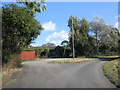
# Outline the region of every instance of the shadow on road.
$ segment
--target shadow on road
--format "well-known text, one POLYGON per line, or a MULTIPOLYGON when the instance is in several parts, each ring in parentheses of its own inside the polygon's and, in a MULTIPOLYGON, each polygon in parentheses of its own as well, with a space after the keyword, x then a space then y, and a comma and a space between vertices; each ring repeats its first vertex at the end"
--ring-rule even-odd
POLYGON ((118 59, 120 59, 120 57, 111 57, 107 58, 99 58, 99 60, 104 61, 110 61, 118 59))

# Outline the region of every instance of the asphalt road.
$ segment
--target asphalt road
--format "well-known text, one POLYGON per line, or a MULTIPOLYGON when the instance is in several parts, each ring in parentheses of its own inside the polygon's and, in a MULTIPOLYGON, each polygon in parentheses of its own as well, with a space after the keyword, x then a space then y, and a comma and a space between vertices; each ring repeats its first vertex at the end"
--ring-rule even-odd
MULTIPOLYGON (((54 64, 48 63, 46 62, 50 61, 54 59, 51 59, 43 61, 38 61, 24 62, 23 65, 24 65, 23 68, 24 71, 20 73, 17 74, 19 75, 15 75, 16 77, 16 79, 13 75, 13 80, 6 85, 5 88, 115 88, 115 86, 110 82, 109 81, 103 74, 102 68, 103 64, 107 61, 103 61, 99 60, 86 62, 81 63, 67 64, 54 64)), ((53 60, 57 60, 59 59, 55 59, 53 60)), ((62 60, 61 58, 60 60, 62 60)))

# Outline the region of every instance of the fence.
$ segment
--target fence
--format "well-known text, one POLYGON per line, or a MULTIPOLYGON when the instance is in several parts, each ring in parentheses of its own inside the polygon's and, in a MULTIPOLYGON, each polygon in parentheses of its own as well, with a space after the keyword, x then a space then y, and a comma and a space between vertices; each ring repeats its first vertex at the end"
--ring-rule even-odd
POLYGON ((32 60, 38 57, 36 56, 35 51, 24 51, 22 52, 21 52, 19 56, 20 60, 32 60))

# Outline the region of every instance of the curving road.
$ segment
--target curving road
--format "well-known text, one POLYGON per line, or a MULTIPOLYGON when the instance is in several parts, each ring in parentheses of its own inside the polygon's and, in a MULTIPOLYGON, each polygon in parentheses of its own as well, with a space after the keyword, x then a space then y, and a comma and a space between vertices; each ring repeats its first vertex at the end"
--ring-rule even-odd
MULTIPOLYGON (((106 61, 100 60, 85 62, 81 63, 67 64, 52 64, 46 63, 51 60, 54 60, 52 59, 48 59, 49 60, 42 61, 38 61, 24 62, 23 72, 19 73, 19 75, 16 75, 16 78, 13 77, 13 80, 6 85, 5 87, 8 88, 116 88, 103 74, 102 67, 105 62, 108 62, 106 61)), ((63 60, 61 59, 54 59, 55 60, 63 60)))

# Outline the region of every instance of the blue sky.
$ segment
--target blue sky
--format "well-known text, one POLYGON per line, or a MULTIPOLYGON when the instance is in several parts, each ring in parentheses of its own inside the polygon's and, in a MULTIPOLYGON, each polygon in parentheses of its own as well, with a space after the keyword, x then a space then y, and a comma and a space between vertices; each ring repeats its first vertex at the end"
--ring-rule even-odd
POLYGON ((99 16, 103 18, 105 20, 106 24, 110 24, 114 26, 117 24, 118 20, 117 18, 118 14, 118 3, 116 2, 47 2, 46 4, 48 9, 40 14, 37 14, 35 18, 43 25, 46 30, 42 31, 40 36, 36 39, 32 45, 37 46, 39 46, 45 43, 49 42, 56 43, 54 44, 59 45, 63 40, 67 40, 68 36, 67 34, 69 33, 69 28, 67 27, 67 23, 70 16, 72 15, 77 16, 80 20, 83 17, 85 17, 87 20, 92 21, 95 16, 99 16))
POLYGON ((59 45, 63 40, 67 40, 68 38, 68 34, 70 29, 67 27, 67 23, 69 18, 71 15, 76 16, 80 19, 82 19, 82 17, 85 17, 88 21, 92 21, 95 16, 99 16, 103 18, 105 20, 106 24, 110 24, 114 26, 117 26, 118 24, 118 3, 116 2, 46 2, 47 7, 48 9, 40 14, 41 13, 37 13, 35 18, 42 24, 45 29, 45 31, 44 29, 35 41, 33 42, 36 42, 30 45, 37 46, 41 46, 41 45, 49 42, 52 43, 56 43, 54 44, 59 45))

